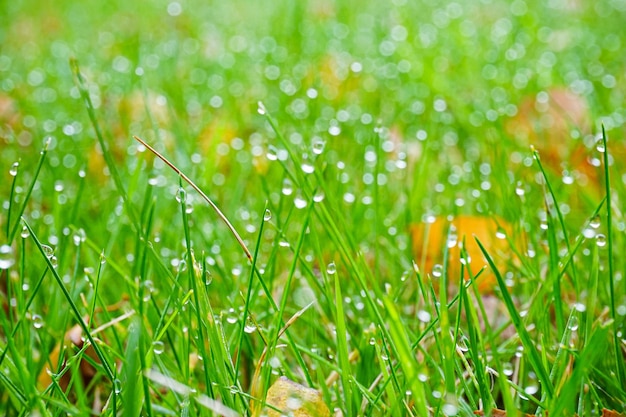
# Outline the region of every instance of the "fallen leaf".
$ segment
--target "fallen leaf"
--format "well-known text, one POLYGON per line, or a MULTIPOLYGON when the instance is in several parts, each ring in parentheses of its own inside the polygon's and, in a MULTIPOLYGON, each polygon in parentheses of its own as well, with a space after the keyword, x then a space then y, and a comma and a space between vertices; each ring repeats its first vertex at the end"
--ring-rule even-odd
POLYGON ((279 417, 286 414, 296 417, 330 417, 330 411, 324 402, 321 395, 317 390, 303 386, 283 376, 274 382, 267 392, 266 403, 267 404, 284 412, 282 413, 268 407, 263 410, 263 414, 269 417, 279 417))
MULTIPOLYGON (((457 283, 461 275, 461 249, 465 241, 465 249, 469 258, 469 267, 474 277, 483 267, 488 266, 487 262, 474 238, 478 238, 493 259, 500 271, 504 272, 513 255, 506 237, 512 235, 512 227, 504 220, 495 216, 489 217, 464 215, 456 217, 451 222, 443 218, 437 218, 433 223, 421 223, 411 227, 413 250, 419 267, 433 278, 439 273, 444 260, 444 250, 447 245, 449 253, 448 270, 449 283, 457 283), (448 231, 451 226, 451 236, 457 236, 448 240, 448 231)), ((486 293, 492 292, 496 284, 495 274, 488 268, 480 274, 477 283, 479 290, 486 293)), ((465 280, 470 279, 469 271, 465 267, 463 276, 465 280)))
POLYGON ((539 94, 527 97, 519 104, 517 114, 505 123, 505 131, 517 140, 520 145, 527 149, 532 145, 538 150, 545 167, 560 175, 564 165, 577 172, 581 184, 588 182, 597 185, 599 180, 597 168, 591 165, 589 161, 590 152, 584 144, 582 139, 572 139, 572 131, 579 130, 581 138, 589 134, 592 126, 589 108, 584 98, 564 88, 553 88, 539 94))
POLYGON ((620 413, 614 410, 602 409, 602 417, 626 417, 626 413, 620 413))
MULTIPOLYGON (((39 374, 38 379, 38 386, 43 390, 52 383, 51 375, 57 372, 60 362, 62 362, 62 368, 65 367, 65 358, 60 357, 62 348, 62 344, 58 343, 48 357, 48 361, 39 374)), ((81 327, 77 324, 66 332, 63 343, 68 346, 72 346, 73 350, 78 351, 84 348, 83 332, 81 327)), ((96 374, 96 369, 85 359, 81 357, 79 365, 80 376, 84 386, 87 386, 96 374)), ((58 381, 61 388, 65 391, 67 388, 71 379, 71 372, 69 370, 62 375, 58 381)), ((94 363, 99 363, 99 359, 96 354, 91 344, 84 350, 84 356, 88 356, 94 363)))
MULTIPOLYGON (((496 409, 492 409, 492 417, 507 417, 507 412, 504 410, 496 409)), ((516 414, 521 417, 537 417, 534 415, 526 414, 519 412, 516 414)), ((473 411, 475 415, 484 416, 484 412, 481 410, 477 411, 473 411)), ((547 413, 544 414, 547 416, 547 413)))
POLYGON ((534 144, 538 149, 545 149, 558 156, 565 158, 572 148, 573 142, 571 134, 572 129, 578 129, 584 134, 588 133, 591 126, 590 111, 584 98, 564 88, 552 88, 550 90, 526 97, 519 104, 517 114, 506 122, 505 129, 510 135, 518 139, 522 143, 534 144))

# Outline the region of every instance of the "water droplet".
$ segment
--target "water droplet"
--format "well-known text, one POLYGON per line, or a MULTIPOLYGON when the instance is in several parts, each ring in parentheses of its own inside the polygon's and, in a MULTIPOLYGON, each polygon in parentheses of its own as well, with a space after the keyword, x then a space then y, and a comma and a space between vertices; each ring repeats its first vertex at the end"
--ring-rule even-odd
POLYGON ((78 246, 86 240, 86 235, 84 229, 81 228, 76 231, 72 237, 74 245, 78 246))
POLYGON ((185 209, 186 214, 191 214, 193 212, 194 208, 192 204, 186 202, 185 209))
POLYGON ((458 238, 457 231, 455 226, 451 225, 447 239, 447 246, 448 248, 452 248, 456 246, 458 242, 458 238))
POLYGON ((186 202, 186 192, 182 187, 178 189, 176 195, 176 201, 180 202, 178 203, 182 203, 186 202))
POLYGON ((58 266, 58 261, 57 257, 53 255, 49 258, 53 268, 57 268, 58 266))
POLYGON ((570 185, 574 183, 575 182, 575 178, 568 172, 565 172, 562 178, 562 182, 567 185, 570 185))
POLYGON ((142 294, 142 298, 144 302, 145 302, 149 301, 151 296, 155 291, 154 285, 152 281, 150 280, 145 280, 141 285, 142 294))
POLYGON ((498 227, 496 231, 496 238, 502 240, 506 239, 506 234, 505 230, 501 227, 498 227))
POLYGON ((300 398, 300 395, 296 393, 291 393, 288 397, 285 403, 286 407, 290 410, 297 410, 301 408, 303 404, 302 398, 300 398))
POLYGON ((165 349, 164 343, 161 341, 155 341, 152 343, 152 347, 154 354, 159 355, 163 353, 165 349))
POLYGON ((417 313, 417 317, 421 322, 425 323, 429 323, 431 320, 431 314, 428 312, 424 310, 419 310, 417 313))
POLYGON ((334 262, 330 262, 327 266, 326 272, 330 275, 332 275, 336 273, 336 266, 334 262))
POLYGON ((46 257, 51 258, 54 254, 54 249, 48 245, 42 244, 42 249, 46 257))
POLYGON ((275 357, 270 358, 268 364, 269 362, 270 367, 274 368, 275 369, 280 367, 280 360, 278 357, 274 356, 275 357))
POLYGON ((27 227, 25 226, 23 226, 20 236, 24 239, 28 238, 30 235, 30 233, 27 227))
POLYGON ((11 267, 14 263, 15 261, 13 257, 13 248, 9 245, 4 245, 0 246, 0 269, 7 269, 11 267))
POLYGON ((276 146, 270 145, 268 146, 268 150, 266 154, 267 159, 271 161, 276 161, 278 158, 276 146))
POLYGON ((226 316, 226 321, 230 324, 235 324, 238 320, 238 318, 234 308, 230 308, 226 316))
POLYGON ((371 337, 369 341, 369 344, 373 346, 376 344, 376 339, 373 337, 371 337))
POLYGON ((32 319, 33 326, 35 329, 39 329, 43 327, 45 323, 43 319, 40 315, 34 314, 31 319, 32 319))
POLYGON ((386 361, 390 360, 389 359, 389 356, 387 354, 383 353, 381 355, 381 360, 386 361))
POLYGON ((19 162, 14 162, 11 167, 9 171, 9 174, 14 177, 17 176, 19 164, 19 162))
POLYGON ((313 164, 306 159, 302 161, 301 167, 302 171, 306 174, 312 174, 315 170, 315 168, 313 164))
POLYGON ((285 178, 283 182, 282 189, 282 194, 287 196, 292 194, 293 192, 293 186, 291 181, 287 178, 285 178))
POLYGON ((294 204, 297 209, 302 209, 306 207, 307 206, 307 202, 304 198, 301 193, 298 193, 296 197, 294 199, 294 204))
POLYGON ((470 350, 469 349, 467 343, 467 339, 464 337, 462 337, 457 343, 457 349, 462 352, 466 352, 470 350))
POLYGON ((317 203, 318 203, 324 200, 325 196, 324 192, 320 190, 321 191, 316 192, 314 196, 313 197, 313 201, 317 203))
POLYGON ((597 215, 591 219, 589 224, 592 228, 597 229, 600 227, 601 223, 601 219, 600 215, 597 215))
POLYGON ((598 234, 596 237, 596 245, 599 247, 605 247, 607 243, 607 240, 605 235, 603 234, 598 234))
POLYGON ((439 278, 442 276, 443 272, 443 266, 440 264, 435 264, 433 267, 432 272, 432 276, 435 278, 439 278))
POLYGON ((121 382, 120 380, 116 378, 114 381, 113 386, 114 384, 114 390, 115 394, 119 395, 121 393, 122 389, 121 382))
POLYGON ((605 151, 605 146, 604 141, 602 137, 601 137, 596 140, 596 150, 599 152, 604 153, 605 151))
POLYGON ((244 332, 249 334, 255 332, 257 328, 257 326, 255 322, 252 318, 253 317, 248 316, 246 320, 244 328, 244 332))
POLYGON ((259 101, 257 105, 257 110, 258 114, 262 115, 266 115, 266 109, 264 104, 260 101, 259 101))
POLYGON ((513 375, 514 371, 513 365, 509 362, 504 362, 502 365, 502 371, 505 376, 509 377, 513 375))
POLYGON ((593 228, 589 227, 586 227, 583 231, 582 233, 585 238, 590 239, 595 237, 596 236, 596 232, 593 228))
POLYGON ((574 316, 569 320, 568 325, 568 329, 572 331, 573 332, 577 331, 579 327, 579 322, 578 317, 574 316))
POLYGON ((458 408, 456 404, 452 403, 447 403, 443 405, 441 409, 444 415, 447 416, 456 416, 458 413, 458 408))
POLYGON ((322 139, 318 138, 315 138, 312 144, 312 152, 316 155, 321 155, 325 147, 325 143, 322 139))
POLYGON ((524 392, 528 395, 532 395, 536 394, 539 390, 539 387, 536 385, 528 385, 524 390, 524 392))
POLYGON ((271 220, 272 215, 270 210, 268 209, 266 209, 264 213, 263 220, 266 222, 271 220))

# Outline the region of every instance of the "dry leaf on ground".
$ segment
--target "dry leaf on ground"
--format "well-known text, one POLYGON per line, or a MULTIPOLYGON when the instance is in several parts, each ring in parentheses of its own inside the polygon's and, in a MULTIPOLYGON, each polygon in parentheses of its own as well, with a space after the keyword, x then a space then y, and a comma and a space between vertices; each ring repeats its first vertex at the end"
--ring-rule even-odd
MULTIPOLYGON (((295 417, 330 417, 330 412, 321 395, 317 390, 303 386, 283 376, 274 382, 267 392, 266 403, 295 417)), ((283 414, 267 406, 262 413, 270 417, 278 417, 283 414)))
MULTIPOLYGON (((469 266, 473 275, 477 274, 483 266, 487 266, 487 262, 474 238, 478 238, 492 257, 500 270, 504 273, 507 263, 514 257, 506 237, 512 235, 512 227, 504 220, 494 216, 488 217, 466 215, 457 217, 450 222, 443 218, 438 218, 432 223, 421 223, 411 227, 413 246, 416 261, 423 272, 431 275, 436 265, 442 265, 444 258, 444 249, 447 245, 449 251, 448 274, 451 283, 457 282, 461 274, 461 248, 465 240, 465 249, 470 259, 469 266), (448 240, 448 232, 451 225, 454 231, 451 235, 456 237, 448 240)), ((495 275, 488 267, 481 275, 477 282, 480 292, 491 293, 496 285, 495 275)), ((468 280, 470 275, 465 267, 464 279, 468 280)))

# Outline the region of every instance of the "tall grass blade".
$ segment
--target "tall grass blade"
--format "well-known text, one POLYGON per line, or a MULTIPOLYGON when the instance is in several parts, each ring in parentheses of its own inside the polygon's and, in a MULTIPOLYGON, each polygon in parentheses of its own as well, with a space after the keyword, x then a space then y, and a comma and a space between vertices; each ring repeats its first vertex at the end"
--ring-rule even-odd
POLYGON ((61 277, 59 275, 51 261, 44 250, 40 241, 37 237, 35 233, 26 220, 22 218, 22 219, 39 251, 44 259, 49 269, 62 292, 73 314, 75 319, 85 334, 99 359, 107 376, 113 384, 115 377, 111 365, 98 344, 93 337, 89 328, 83 319, 78 307, 72 298, 69 292, 66 288, 61 277))
MULTIPOLYGON (((25 195, 24 200, 17 214, 17 219, 14 226, 8 234, 8 239, 10 245, 12 243, 19 228, 21 222, 20 220, 28 204, 29 200, 38 178, 40 173, 47 154, 50 143, 49 137, 45 142, 42 150, 40 153, 40 157, 32 180, 29 186, 25 195)), ((13 205, 11 203, 10 207, 13 205)), ((8 229, 9 224, 7 224, 8 229)), ((9 200, 12 202, 13 200, 9 200)))
POLYGON ((606 208, 607 212, 606 216, 607 224, 607 249, 609 254, 608 259, 608 272, 610 299, 610 313, 613 320, 613 350, 615 359, 616 371, 618 381, 621 386, 626 386, 626 361, 624 361, 619 333, 620 320, 617 313, 617 302, 615 293, 616 285, 615 280, 614 265, 612 213, 612 206, 609 162, 609 152, 607 142, 607 137, 604 125, 602 125, 602 132, 603 158, 606 198, 606 208))
POLYGON ((518 333, 524 347, 525 352, 528 352, 529 357, 529 361, 542 385, 543 390, 545 390, 548 400, 552 399, 554 395, 554 388, 547 371, 544 366, 540 353, 531 338, 514 303, 504 280, 493 260, 491 256, 479 240, 475 238, 478 245, 489 265, 496 277, 502 296, 503 300, 511 318, 512 323, 518 333))
POLYGON ((141 234, 141 228, 139 224, 139 218, 127 194, 120 175, 108 145, 104 138, 104 136, 97 119, 95 112, 95 108, 92 102, 86 80, 80 71, 79 62, 73 58, 70 61, 70 66, 76 82, 78 89, 83 100, 96 135, 99 144, 101 148, 104 159, 114 181, 116 187, 126 206, 133 225, 136 231, 141 234))
POLYGON ((234 227, 228 219, 214 202, 188 177, 172 163, 155 149, 139 137, 134 136, 132 137, 144 146, 174 171, 198 193, 209 205, 213 209, 217 215, 224 223, 235 238, 245 253, 248 259, 252 262, 253 258, 251 253, 234 227))

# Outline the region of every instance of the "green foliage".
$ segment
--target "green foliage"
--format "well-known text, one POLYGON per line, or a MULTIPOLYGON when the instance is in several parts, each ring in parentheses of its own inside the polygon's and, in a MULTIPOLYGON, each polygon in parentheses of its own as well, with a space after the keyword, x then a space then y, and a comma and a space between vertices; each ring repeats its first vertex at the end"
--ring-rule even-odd
POLYGON ((175 2, 56 2, 52 6, 28 0, 0 4, 0 293, 0 414, 251 415, 263 408, 268 389, 279 375, 319 390, 326 404, 347 416, 470 415, 479 408, 488 415, 496 409, 542 415, 598 415, 603 407, 623 412, 626 405, 625 368, 626 296, 624 236, 626 73, 623 2, 518 1, 346 1, 175 2), (511 226, 504 255, 479 238, 485 259, 472 259, 462 242, 475 240, 450 228, 423 248, 412 227, 438 218, 471 216, 501 219, 511 226), (132 137, 141 138, 175 165, 174 170, 132 137), (449 249, 462 245, 460 260, 449 249), (467 273, 473 282, 458 284, 467 273))

